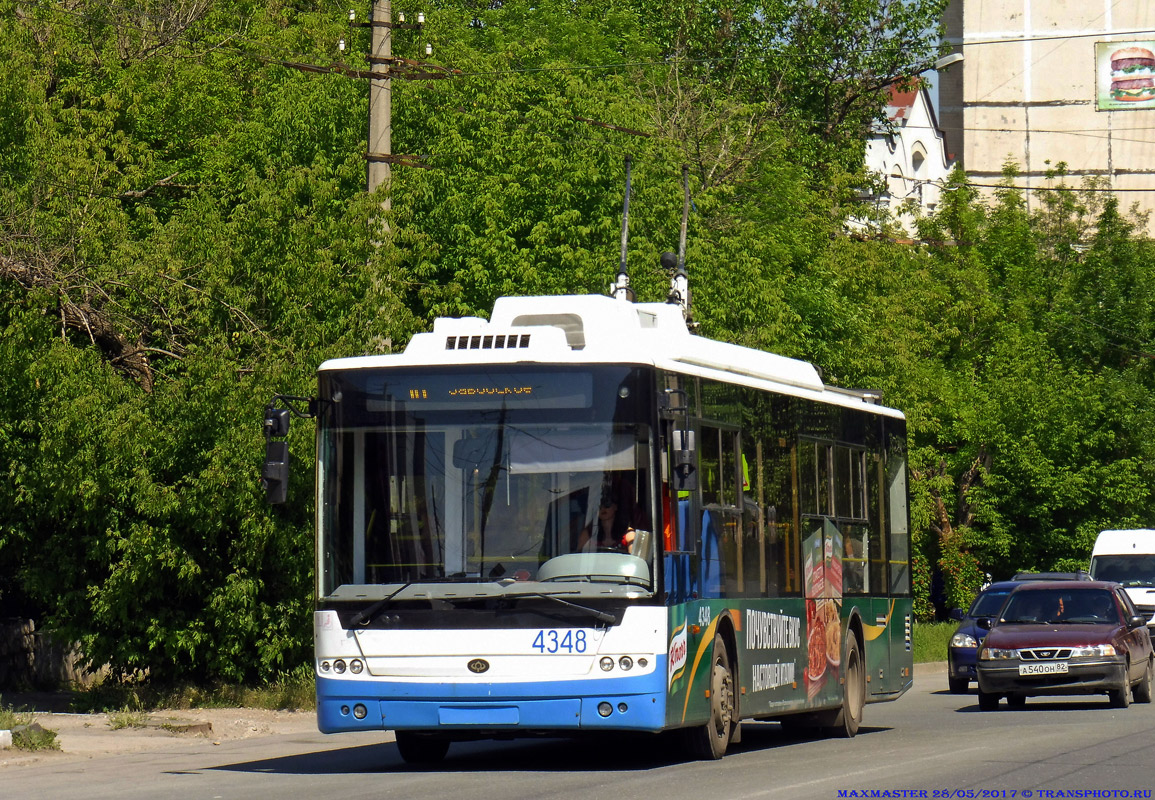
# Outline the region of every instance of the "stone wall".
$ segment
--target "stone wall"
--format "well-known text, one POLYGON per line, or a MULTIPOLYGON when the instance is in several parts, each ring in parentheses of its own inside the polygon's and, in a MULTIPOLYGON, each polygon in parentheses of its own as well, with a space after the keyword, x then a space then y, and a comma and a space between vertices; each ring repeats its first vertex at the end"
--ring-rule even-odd
POLYGON ((94 683, 94 676, 83 670, 79 664, 81 654, 77 646, 64 646, 54 641, 50 635, 37 629, 35 621, 24 619, 2 619, 0 623, 0 692, 33 689, 43 691, 85 687, 94 683))

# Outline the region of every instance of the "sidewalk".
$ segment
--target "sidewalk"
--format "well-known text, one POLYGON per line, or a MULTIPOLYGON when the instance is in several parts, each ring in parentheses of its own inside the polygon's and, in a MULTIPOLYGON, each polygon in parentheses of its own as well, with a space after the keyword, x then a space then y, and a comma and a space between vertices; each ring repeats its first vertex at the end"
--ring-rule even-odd
POLYGON ((60 750, 26 751, 11 749, 0 750, 0 769, 48 763, 62 763, 110 755, 188 747, 193 741, 209 748, 230 740, 287 734, 317 733, 315 712, 274 711, 249 708, 210 708, 159 711, 138 715, 100 713, 86 714, 43 710, 29 702, 22 707, 33 709, 34 721, 45 728, 56 732, 60 750))
POLYGON ((914 665, 914 676, 917 677, 924 675, 929 675, 946 673, 948 669, 948 661, 918 663, 914 665))

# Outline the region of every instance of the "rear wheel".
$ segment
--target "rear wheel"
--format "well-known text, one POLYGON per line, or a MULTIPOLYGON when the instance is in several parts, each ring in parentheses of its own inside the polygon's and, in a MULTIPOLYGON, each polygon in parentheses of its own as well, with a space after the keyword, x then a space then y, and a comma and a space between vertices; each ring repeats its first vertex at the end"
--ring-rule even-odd
POLYGON ((993 711, 998 709, 1000 697, 998 694, 992 694, 984 692, 980 689, 978 693, 978 704, 981 711, 993 711))
POLYGON ((831 733, 848 738, 854 737, 858 731, 862 718, 866 692, 865 683, 865 673, 857 640, 852 632, 848 632, 847 639, 844 649, 842 665, 844 669, 842 708, 838 713, 831 728, 831 733))
POLYGON ((950 693, 955 694, 966 694, 969 690, 969 680, 965 678, 958 678, 948 677, 948 685, 950 693))
POLYGON ((736 711, 733 674, 725 641, 719 634, 713 641, 712 666, 710 674, 710 717, 705 725, 689 729, 685 731, 687 749, 692 757, 705 760, 720 759, 725 753, 734 732, 736 711))
POLYGON ((430 764, 439 762, 446 756, 450 743, 448 739, 409 731, 397 731, 395 735, 399 752, 405 762, 411 764, 430 764))
POLYGON ((1155 666, 1153 666, 1152 659, 1148 659, 1144 675, 1140 682, 1133 689, 1133 700, 1137 703, 1152 703, 1152 689, 1153 677, 1155 677, 1155 666))

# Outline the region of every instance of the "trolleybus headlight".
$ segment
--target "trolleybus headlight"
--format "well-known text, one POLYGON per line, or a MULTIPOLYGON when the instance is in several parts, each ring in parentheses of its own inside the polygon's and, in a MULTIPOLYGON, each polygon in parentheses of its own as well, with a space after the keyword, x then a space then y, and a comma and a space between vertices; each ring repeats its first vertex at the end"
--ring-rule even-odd
POLYGON ((600 666, 602 670, 607 672, 612 670, 614 666, 614 662, 611 657, 605 656, 600 659, 600 666))
POLYGON ((622 656, 619 660, 618 664, 622 670, 627 671, 633 668, 633 659, 628 656, 622 656))
POLYGON ((349 667, 350 671, 355 674, 360 674, 363 670, 364 667, 362 661, 358 659, 355 659, 350 662, 349 667))
POLYGON ((339 674, 343 674, 346 670, 346 664, 343 660, 339 659, 334 662, 334 671, 339 674))
POLYGON ((620 702, 618 705, 618 712, 625 714, 628 710, 628 705, 624 702, 620 702))
POLYGON ((331 668, 331 665, 329 661, 322 661, 320 665, 321 672, 329 672, 331 668))
POLYGON ((602 701, 598 706, 598 712, 600 716, 605 717, 609 717, 611 714, 613 709, 611 703, 602 701))
POLYGON ((648 666, 648 660, 644 657, 638 658, 638 666, 643 669, 648 666))
POLYGON ((367 715, 367 709, 365 705, 359 703, 354 705, 353 710, 353 714, 356 719, 360 720, 364 719, 367 715))

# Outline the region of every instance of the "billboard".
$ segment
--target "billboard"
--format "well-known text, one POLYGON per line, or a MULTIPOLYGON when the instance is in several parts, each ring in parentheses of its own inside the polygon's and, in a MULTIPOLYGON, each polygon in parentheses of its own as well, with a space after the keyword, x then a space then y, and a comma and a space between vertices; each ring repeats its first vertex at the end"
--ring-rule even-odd
POLYGON ((1097 110, 1104 111, 1155 109, 1155 40, 1097 42, 1095 53, 1097 110))

